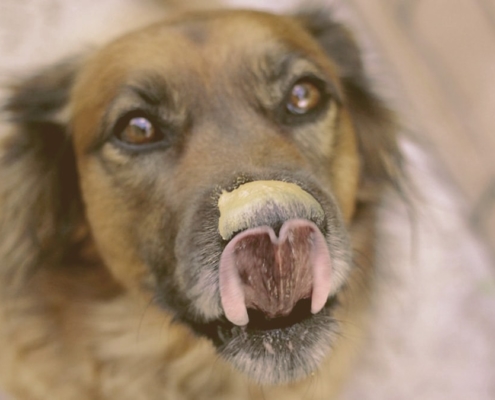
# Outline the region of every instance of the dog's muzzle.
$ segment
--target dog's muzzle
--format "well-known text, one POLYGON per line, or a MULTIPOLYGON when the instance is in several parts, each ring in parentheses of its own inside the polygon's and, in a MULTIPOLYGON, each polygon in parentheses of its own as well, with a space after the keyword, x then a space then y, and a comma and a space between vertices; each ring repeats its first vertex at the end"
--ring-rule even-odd
POLYGON ((331 258, 325 238, 319 226, 323 226, 325 216, 322 208, 315 198, 295 184, 278 181, 254 181, 242 185, 231 192, 223 192, 219 199, 218 207, 220 211, 219 232, 223 239, 229 241, 222 253, 220 261, 219 276, 221 303, 227 319, 235 325, 243 326, 249 323, 248 309, 256 309, 270 319, 289 315, 299 300, 311 298, 311 313, 316 314, 323 308, 329 296, 331 284, 331 258))

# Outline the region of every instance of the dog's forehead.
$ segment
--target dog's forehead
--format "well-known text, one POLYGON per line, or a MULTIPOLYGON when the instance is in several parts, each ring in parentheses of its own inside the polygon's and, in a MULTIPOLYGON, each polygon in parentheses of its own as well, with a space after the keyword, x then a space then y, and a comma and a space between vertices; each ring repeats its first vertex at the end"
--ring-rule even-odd
POLYGON ((164 87, 171 97, 176 97, 190 108, 200 99, 204 101, 221 98, 240 99, 244 96, 231 95, 240 90, 259 93, 264 83, 283 69, 285 61, 295 58, 301 58, 331 68, 323 51, 309 33, 293 18, 249 11, 226 11, 206 13, 189 14, 159 23, 120 38, 98 52, 81 72, 72 97, 74 114, 81 116, 77 123, 89 127, 84 131, 91 131, 90 126, 103 118, 106 108, 125 92, 123 88, 139 85, 143 82, 152 82, 143 89, 164 87))
POLYGON ((246 50, 254 45, 261 48, 264 43, 283 42, 290 43, 295 47, 299 46, 308 47, 308 34, 296 18, 254 11, 230 10, 228 11, 216 11, 185 14, 169 20, 164 21, 137 33, 136 36, 151 34, 157 41, 169 39, 180 40, 176 35, 186 39, 197 50, 203 49, 207 51, 213 49, 217 51, 224 48, 231 50, 235 49, 246 50))
POLYGON ((208 73, 222 74, 226 79, 230 71, 257 66, 261 62, 283 57, 289 53, 302 53, 316 59, 321 58, 322 52, 316 43, 295 19, 258 12, 248 11, 225 11, 207 13, 189 14, 159 23, 142 30, 126 35, 100 51, 94 59, 93 66, 94 75, 101 76, 109 75, 105 79, 107 87, 113 83, 118 84, 119 79, 125 79, 134 71, 144 70, 157 72, 164 75, 179 75, 184 77, 188 75, 204 76, 208 73))

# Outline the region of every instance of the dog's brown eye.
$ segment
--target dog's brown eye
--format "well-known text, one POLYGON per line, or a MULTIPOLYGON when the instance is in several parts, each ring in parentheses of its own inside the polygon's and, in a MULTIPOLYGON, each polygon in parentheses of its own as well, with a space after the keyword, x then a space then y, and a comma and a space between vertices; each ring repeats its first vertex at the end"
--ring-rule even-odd
POLYGON ((313 83, 309 81, 298 81, 291 89, 290 95, 286 106, 291 113, 299 115, 307 113, 318 107, 322 98, 322 94, 319 88, 313 83))
POLYGON ((131 119, 122 131, 118 136, 120 140, 124 142, 129 144, 136 145, 147 144, 155 142, 162 139, 162 137, 151 122, 147 119, 142 117, 136 117, 131 119))

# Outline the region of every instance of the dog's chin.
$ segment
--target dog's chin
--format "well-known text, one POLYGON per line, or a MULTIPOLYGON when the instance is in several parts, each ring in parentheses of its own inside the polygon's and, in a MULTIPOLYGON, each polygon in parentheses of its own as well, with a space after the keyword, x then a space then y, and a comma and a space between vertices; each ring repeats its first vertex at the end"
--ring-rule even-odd
POLYGON ((288 383, 300 380, 312 374, 321 364, 331 351, 332 345, 338 335, 338 323, 332 316, 333 311, 338 305, 337 295, 328 300, 323 309, 318 314, 312 314, 310 310, 310 299, 300 300, 288 316, 271 319, 267 319, 264 314, 256 310, 248 310, 249 322, 246 326, 238 326, 223 318, 205 324, 189 323, 195 332, 210 339, 214 344, 219 354, 236 368, 254 382, 263 385, 275 385, 288 383))

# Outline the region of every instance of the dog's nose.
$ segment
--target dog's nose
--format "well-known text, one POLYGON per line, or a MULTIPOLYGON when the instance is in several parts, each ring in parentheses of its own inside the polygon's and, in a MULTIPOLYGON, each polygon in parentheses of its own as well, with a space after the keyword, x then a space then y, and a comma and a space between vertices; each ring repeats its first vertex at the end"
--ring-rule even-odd
POLYGON ((279 181, 254 181, 243 184, 231 192, 224 191, 219 199, 218 205, 220 213, 219 226, 219 232, 224 240, 228 240, 236 233, 249 228, 265 225, 274 227, 290 219, 301 218, 310 220, 318 224, 322 224, 325 216, 322 207, 314 197, 294 183, 279 181))
POLYGON ((318 227, 311 219, 324 219, 322 207, 312 196, 295 184, 273 181, 258 181, 243 185, 231 193, 226 193, 220 199, 219 206, 221 213, 219 228, 222 237, 229 238, 239 231, 228 243, 221 256, 219 271, 221 301, 226 317, 236 325, 245 325, 249 322, 247 308, 258 309, 268 318, 288 316, 300 299, 311 298, 311 312, 318 313, 326 303, 330 289, 331 261, 329 252, 324 236, 318 227), (281 225, 278 237, 274 229, 275 223, 281 225))

